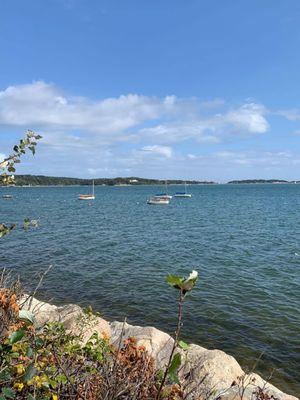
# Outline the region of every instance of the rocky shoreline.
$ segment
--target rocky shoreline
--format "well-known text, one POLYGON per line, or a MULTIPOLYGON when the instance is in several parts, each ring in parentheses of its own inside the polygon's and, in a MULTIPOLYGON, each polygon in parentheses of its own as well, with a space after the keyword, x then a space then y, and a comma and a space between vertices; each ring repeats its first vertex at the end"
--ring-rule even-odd
MULTIPOLYGON (((183 364, 180 370, 180 379, 188 390, 189 394, 186 399, 208 398, 212 400, 251 400, 256 399, 259 388, 263 390, 265 397, 260 397, 265 400, 300 400, 296 397, 285 393, 264 380, 258 375, 254 373, 246 374, 235 359, 221 350, 210 350, 192 343, 185 351, 178 349, 182 354, 183 364)), ((154 359, 158 368, 163 368, 166 364, 174 342, 171 336, 153 327, 143 327, 130 325, 126 323, 117 321, 109 322, 95 315, 90 321, 79 305, 70 304, 60 307, 31 298, 27 298, 22 308, 34 312, 36 325, 41 326, 48 322, 62 322, 67 330, 77 335, 81 335, 84 343, 95 332, 110 338, 111 343, 116 345, 129 337, 134 337, 139 345, 144 346, 154 359)))

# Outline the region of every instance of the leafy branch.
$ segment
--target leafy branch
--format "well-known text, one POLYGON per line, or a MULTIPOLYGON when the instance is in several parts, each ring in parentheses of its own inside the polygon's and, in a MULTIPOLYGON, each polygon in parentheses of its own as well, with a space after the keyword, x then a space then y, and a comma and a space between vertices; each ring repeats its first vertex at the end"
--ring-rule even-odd
POLYGON ((178 378, 177 373, 181 364, 181 356, 179 352, 174 355, 176 349, 180 347, 184 350, 186 350, 188 346, 185 342, 179 340, 181 331, 182 323, 182 318, 183 304, 186 293, 192 290, 197 282, 198 276, 198 271, 193 270, 187 278, 181 277, 174 275, 168 275, 166 279, 167 283, 173 287, 179 290, 178 307, 177 322, 177 327, 175 333, 175 337, 173 346, 170 354, 169 359, 160 384, 157 395, 156 399, 159 400, 161 397, 162 391, 165 385, 167 377, 168 377, 174 382, 178 384, 180 383, 178 378))
MULTIPOLYGON (((15 179, 14 175, 16 168, 15 164, 21 163, 21 156, 25 154, 27 150, 31 151, 34 156, 35 152, 35 148, 38 140, 43 137, 28 129, 24 138, 20 140, 19 144, 13 147, 13 153, 6 158, 0 162, 0 185, 4 186, 15 185, 15 179)), ((15 228, 16 224, 7 225, 4 223, 0 223, 0 238, 10 233, 11 230, 15 228)), ((28 218, 24 222, 24 228, 26 229, 28 226, 28 218)))

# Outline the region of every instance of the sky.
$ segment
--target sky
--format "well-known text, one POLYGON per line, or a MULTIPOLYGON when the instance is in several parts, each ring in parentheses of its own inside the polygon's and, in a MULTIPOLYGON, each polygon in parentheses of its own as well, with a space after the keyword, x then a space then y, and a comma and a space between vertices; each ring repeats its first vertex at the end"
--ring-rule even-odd
POLYGON ((300 179, 300 0, 25 0, 0 0, 0 159, 10 154, 12 148, 29 128, 43 135, 35 156, 25 156, 16 173, 93 178, 102 177, 131 176, 167 179, 193 179, 223 182, 234 179, 300 179))

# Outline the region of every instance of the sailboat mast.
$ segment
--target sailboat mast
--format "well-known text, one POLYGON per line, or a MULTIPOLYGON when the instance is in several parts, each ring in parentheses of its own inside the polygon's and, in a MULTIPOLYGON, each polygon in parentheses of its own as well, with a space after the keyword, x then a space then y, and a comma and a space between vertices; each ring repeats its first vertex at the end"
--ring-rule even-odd
POLYGON ((92 193, 93 197, 94 195, 94 180, 93 180, 92 193))

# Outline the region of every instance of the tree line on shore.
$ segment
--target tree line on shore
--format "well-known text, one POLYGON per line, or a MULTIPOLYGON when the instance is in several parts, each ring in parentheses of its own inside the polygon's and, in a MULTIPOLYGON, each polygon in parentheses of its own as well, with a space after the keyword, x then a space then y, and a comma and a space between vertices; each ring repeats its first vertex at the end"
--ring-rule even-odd
MULTIPOLYGON (((40 175, 31 175, 15 175, 14 180, 14 186, 70 186, 72 185, 79 186, 92 185, 93 179, 48 176, 40 175)), ((161 179, 154 179, 135 177, 118 177, 114 178, 100 178, 94 179, 94 185, 106 185, 110 186, 121 185, 164 185, 166 181, 161 179)), ((244 180, 232 180, 227 182, 227 184, 277 184, 300 183, 300 181, 290 181, 279 179, 246 179, 244 180)), ((187 179, 186 184, 216 184, 216 182, 212 181, 188 180, 187 179)), ((184 184, 185 181, 177 179, 168 180, 168 184, 184 184)))
MULTIPOLYGON (((57 177, 38 175, 15 175, 15 186, 35 186, 42 185, 40 186, 64 185, 91 185, 93 180, 91 179, 76 178, 64 177, 57 177)), ((118 185, 155 185, 153 184, 161 185, 165 184, 165 180, 151 179, 135 177, 118 177, 114 178, 100 178, 94 179, 94 185, 107 185, 111 186, 118 185)), ((214 182, 209 181, 205 181, 189 180, 186 184, 213 184, 214 182)), ((168 183, 171 184, 182 184, 185 182, 182 180, 169 180, 168 183)))

